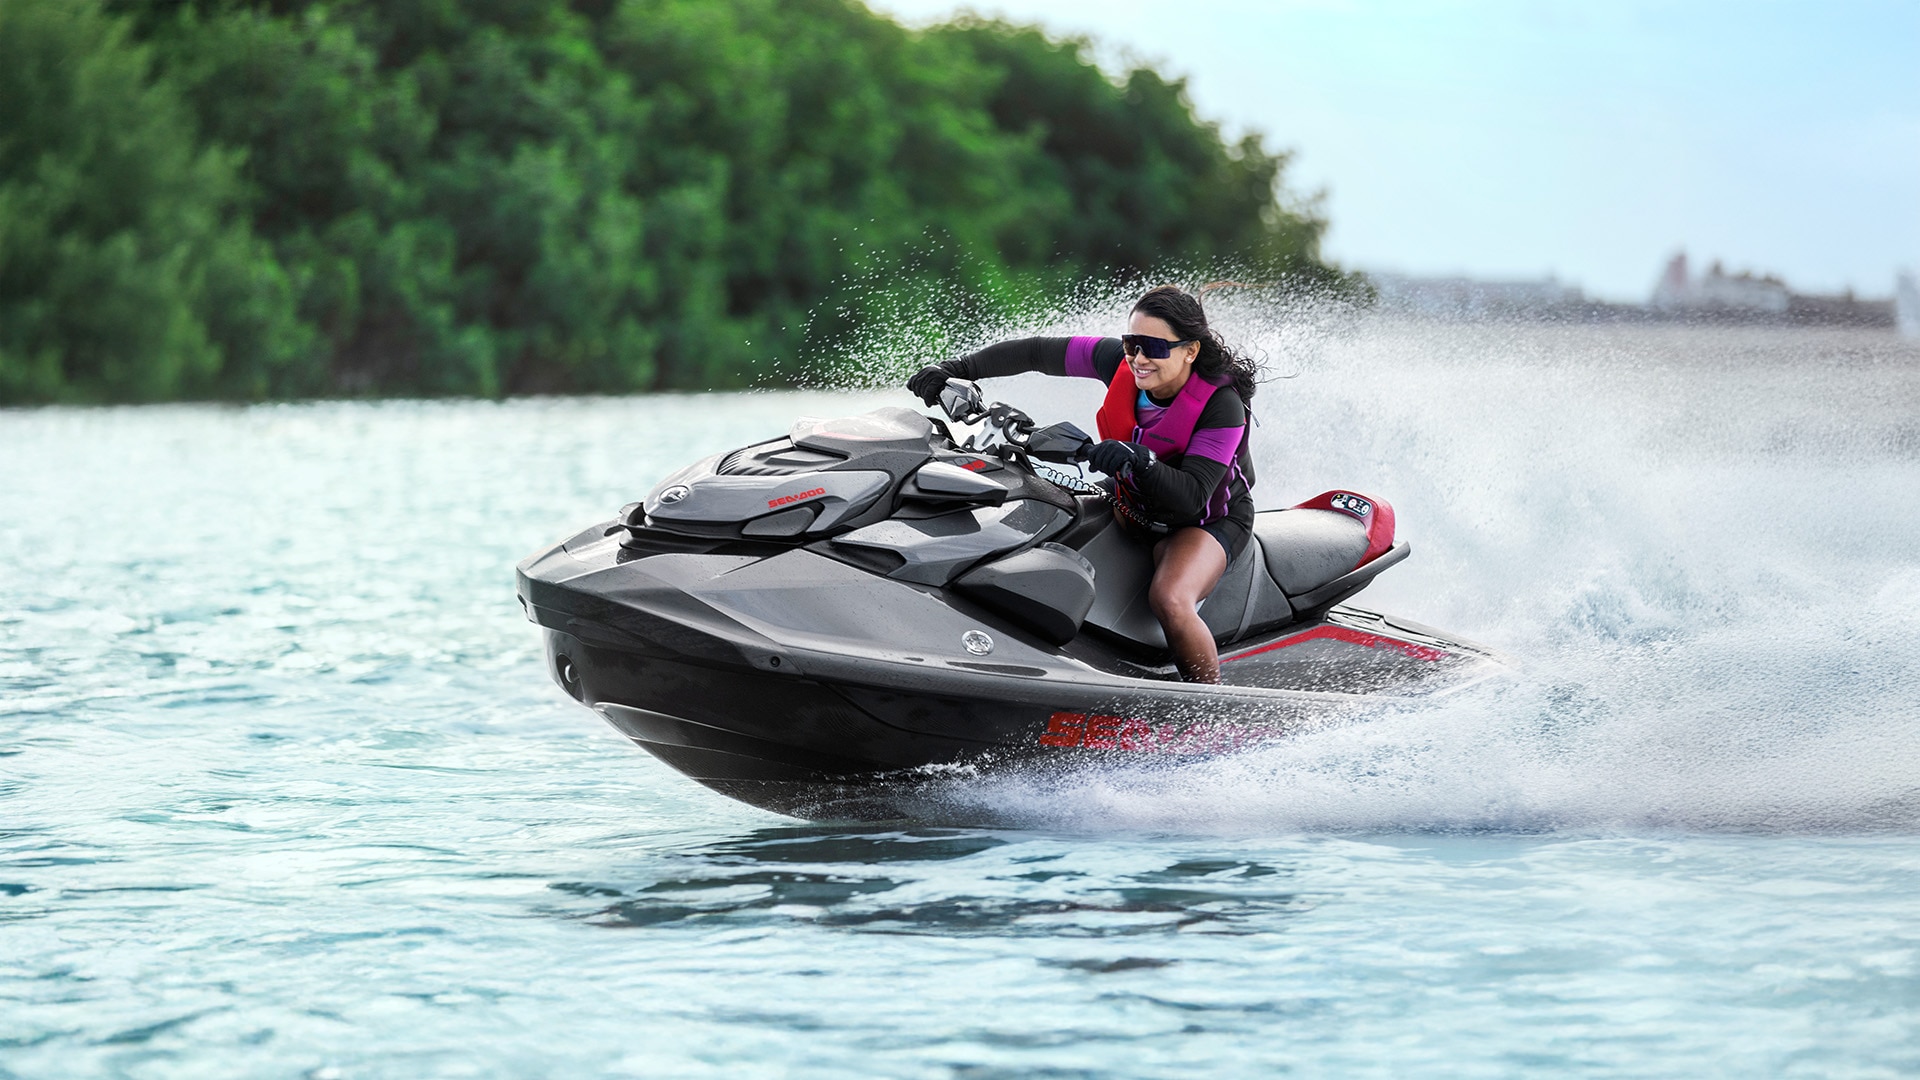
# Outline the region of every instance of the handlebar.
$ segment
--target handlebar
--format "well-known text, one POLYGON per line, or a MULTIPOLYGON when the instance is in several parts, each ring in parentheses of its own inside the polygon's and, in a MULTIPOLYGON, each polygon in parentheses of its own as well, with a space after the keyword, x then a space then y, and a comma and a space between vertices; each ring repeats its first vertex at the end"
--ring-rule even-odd
POLYGON ((1085 460, 1094 440, 1075 425, 1064 422, 1037 429, 1035 422, 1023 412, 1005 403, 987 403, 978 384, 969 380, 950 378, 940 393, 940 407, 953 422, 979 426, 963 440, 955 440, 962 449, 982 451, 1003 445, 1012 448, 1014 453, 1067 464, 1085 460))
POLYGON ((958 378, 949 378, 939 394, 939 405, 951 420, 962 423, 975 423, 987 410, 983 394, 978 384, 972 381, 958 378))

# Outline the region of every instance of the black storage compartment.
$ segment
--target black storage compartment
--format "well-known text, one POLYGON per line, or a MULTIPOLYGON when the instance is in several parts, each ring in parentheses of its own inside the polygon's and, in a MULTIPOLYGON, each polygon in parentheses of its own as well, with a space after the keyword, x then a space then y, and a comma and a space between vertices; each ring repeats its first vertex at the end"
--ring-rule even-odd
POLYGON ((971 598, 1026 625, 1050 643, 1058 645, 1073 640, 1095 599, 1094 572, 1091 564, 1076 551, 1053 543, 1045 543, 976 568, 954 581, 955 587, 971 598))

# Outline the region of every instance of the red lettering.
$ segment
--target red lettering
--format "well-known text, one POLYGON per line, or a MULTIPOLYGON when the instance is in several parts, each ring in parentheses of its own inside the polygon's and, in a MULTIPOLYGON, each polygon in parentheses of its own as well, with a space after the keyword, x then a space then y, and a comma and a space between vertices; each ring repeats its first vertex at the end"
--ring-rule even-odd
POLYGON ((1084 746, 1093 749, 1114 749, 1117 745, 1115 738, 1123 722, 1122 718, 1111 716, 1097 715, 1090 718, 1087 723, 1084 746))
POLYGON ((1038 738, 1039 744, 1052 747, 1075 747, 1080 745, 1084 736, 1083 726, 1088 718, 1084 714, 1057 712, 1049 717, 1047 732, 1038 738))
POLYGON ((1283 728, 1216 722, 1167 722, 1153 724, 1141 719, 1067 712, 1051 713, 1046 731, 1038 737, 1038 745, 1055 748, 1116 749, 1132 752, 1185 755, 1203 755, 1236 751, 1285 733, 1283 728))
POLYGON ((1170 752, 1181 754, 1191 754, 1205 751, 1204 747, 1198 744, 1197 736, 1204 736, 1205 729, 1203 725, 1194 724, 1180 727, 1173 732, 1170 738, 1166 741, 1170 752))
POLYGON ((823 487, 768 500, 769 509, 823 495, 826 493, 823 487))

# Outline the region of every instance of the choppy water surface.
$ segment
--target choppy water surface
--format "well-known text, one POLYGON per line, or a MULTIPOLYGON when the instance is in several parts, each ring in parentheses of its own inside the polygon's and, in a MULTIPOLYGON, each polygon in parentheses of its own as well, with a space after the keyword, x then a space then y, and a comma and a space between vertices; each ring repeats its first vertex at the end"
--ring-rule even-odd
MULTIPOLYGON (((1175 775, 1127 772, 962 786, 950 797, 993 805, 1028 827, 986 830, 806 826, 730 803, 659 766, 549 684, 511 588, 514 561, 640 494, 671 465, 784 428, 790 417, 907 403, 904 394, 0 412, 0 1076, 1077 1075, 1903 1075, 1920 1068, 1920 350, 1868 333, 1370 325, 1329 337, 1288 333, 1248 316, 1238 330, 1300 377, 1267 386, 1258 404, 1263 506, 1346 485, 1390 498, 1417 553, 1362 599, 1505 649, 1522 663, 1512 680, 1175 775)), ((1097 393, 1021 378, 993 388, 1051 418, 1090 408, 1097 393)))

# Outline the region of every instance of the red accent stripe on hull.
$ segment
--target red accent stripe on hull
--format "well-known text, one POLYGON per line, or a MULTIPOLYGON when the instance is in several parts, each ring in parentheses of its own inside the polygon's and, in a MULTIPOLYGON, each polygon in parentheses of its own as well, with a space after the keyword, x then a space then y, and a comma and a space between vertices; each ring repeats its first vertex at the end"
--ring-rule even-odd
POLYGON ((1225 658, 1222 662, 1238 660, 1314 640, 1337 640, 1372 648, 1386 648, 1414 659, 1425 661, 1437 661, 1452 655, 1447 651, 1386 636, 1336 625, 1321 625, 1270 644, 1225 658))

